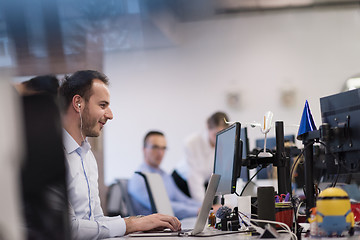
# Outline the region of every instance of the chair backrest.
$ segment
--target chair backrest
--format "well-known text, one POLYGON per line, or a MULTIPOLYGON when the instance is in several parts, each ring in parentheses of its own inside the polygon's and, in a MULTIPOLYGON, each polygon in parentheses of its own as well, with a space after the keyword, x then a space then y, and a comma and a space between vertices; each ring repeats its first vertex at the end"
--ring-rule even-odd
POLYGON ((135 216, 131 198, 129 194, 128 193, 127 185, 128 181, 128 179, 117 179, 116 182, 111 185, 110 184, 109 190, 107 196, 107 215, 110 216, 114 216, 121 215, 122 217, 135 216))
POLYGON ((140 175, 144 178, 150 201, 153 213, 159 213, 174 216, 174 213, 162 178, 158 173, 139 172, 135 172, 140 175))

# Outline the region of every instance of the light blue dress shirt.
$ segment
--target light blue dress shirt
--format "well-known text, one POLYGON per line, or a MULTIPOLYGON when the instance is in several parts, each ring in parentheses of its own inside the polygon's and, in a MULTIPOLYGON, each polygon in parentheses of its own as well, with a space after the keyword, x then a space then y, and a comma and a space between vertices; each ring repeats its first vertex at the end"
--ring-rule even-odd
POLYGON ((65 129, 63 133, 64 141, 64 145, 66 160, 68 197, 70 205, 70 217, 72 233, 72 237, 75 239, 99 239, 125 235, 126 227, 124 219, 119 216, 115 217, 105 217, 101 208, 98 187, 98 170, 96 160, 91 150, 91 146, 86 139, 80 147, 76 142, 65 129))
MULTIPOLYGON (((159 168, 154 168, 150 166, 145 163, 140 165, 137 171, 146 172, 157 173, 161 175, 175 215, 179 219, 197 216, 199 210, 201 206, 201 203, 188 197, 179 190, 171 176, 159 168)), ((135 214, 146 215, 152 214, 150 202, 145 183, 143 177, 137 174, 134 174, 128 183, 128 189, 129 193, 133 200, 133 203, 135 214)))

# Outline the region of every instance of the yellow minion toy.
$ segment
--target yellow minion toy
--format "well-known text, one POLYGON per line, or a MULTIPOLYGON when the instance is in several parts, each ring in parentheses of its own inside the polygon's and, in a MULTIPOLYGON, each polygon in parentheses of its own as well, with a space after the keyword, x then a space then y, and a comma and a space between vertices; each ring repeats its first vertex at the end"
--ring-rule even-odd
POLYGON ((348 194, 343 190, 339 188, 327 188, 319 194, 316 204, 316 219, 319 228, 320 228, 329 235, 336 233, 339 237, 343 231, 348 230, 351 236, 353 235, 354 229, 354 215, 351 210, 351 206, 348 194))

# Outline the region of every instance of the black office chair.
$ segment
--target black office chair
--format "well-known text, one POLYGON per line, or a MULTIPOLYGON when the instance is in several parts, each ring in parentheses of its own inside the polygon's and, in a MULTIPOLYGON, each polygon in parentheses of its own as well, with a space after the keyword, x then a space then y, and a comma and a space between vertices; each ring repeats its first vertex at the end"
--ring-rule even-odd
POLYGON ((128 192, 127 183, 128 185, 128 179, 117 179, 114 183, 110 185, 107 195, 107 215, 110 216, 117 216, 119 215, 123 217, 134 216, 134 210, 131 197, 128 192))

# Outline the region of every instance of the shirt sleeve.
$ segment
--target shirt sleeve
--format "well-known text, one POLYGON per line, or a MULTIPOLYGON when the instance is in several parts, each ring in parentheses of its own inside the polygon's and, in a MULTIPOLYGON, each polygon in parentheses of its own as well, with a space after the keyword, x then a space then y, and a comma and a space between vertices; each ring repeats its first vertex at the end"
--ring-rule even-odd
POLYGON ((103 216, 96 219, 95 221, 86 219, 81 219, 77 218, 73 209, 69 203, 69 213, 71 225, 72 239, 80 240, 91 239, 97 239, 115 237, 124 235, 126 231, 126 225, 124 219, 119 216, 115 217, 105 217, 103 216))

